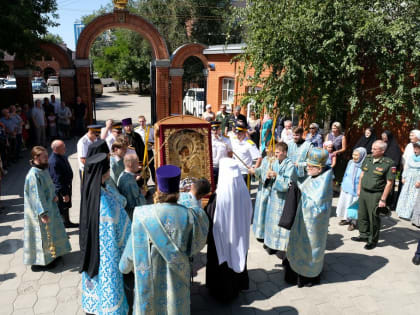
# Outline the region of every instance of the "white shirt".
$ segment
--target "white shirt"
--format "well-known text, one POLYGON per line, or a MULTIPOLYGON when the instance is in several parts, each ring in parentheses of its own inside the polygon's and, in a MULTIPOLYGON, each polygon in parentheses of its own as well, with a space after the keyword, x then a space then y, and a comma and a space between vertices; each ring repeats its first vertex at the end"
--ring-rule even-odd
MULTIPOLYGON (((231 138, 232 148, 234 153, 249 167, 251 167, 254 159, 257 159, 261 157, 261 154, 254 142, 246 137, 241 141, 236 137, 231 138)), ((242 174, 248 174, 248 170, 239 160, 239 166, 242 174)), ((234 154, 234 158, 237 159, 234 154)))
POLYGON ((84 169, 84 165, 81 161, 81 158, 86 158, 88 150, 89 145, 96 141, 96 139, 92 142, 88 137, 86 133, 84 136, 80 138, 77 144, 77 150, 79 165, 79 170, 83 171, 84 169))
POLYGON ((51 101, 50 100, 50 104, 54 106, 54 111, 57 116, 58 113, 60 108, 60 104, 57 100, 53 102, 51 101))
POLYGON ((105 140, 108 146, 110 151, 111 151, 112 144, 116 141, 116 139, 112 133, 108 134, 108 135, 105 140))
MULTIPOLYGON (((150 126, 148 141, 148 149, 149 151, 152 150, 153 145, 154 141, 154 128, 150 126)), ((143 141, 143 143, 146 143, 145 134, 146 136, 147 127, 149 127, 149 126, 146 126, 146 129, 144 129, 140 126, 137 127, 133 130, 140 135, 143 141)))
POLYGON ((228 152, 233 150, 232 149, 232 145, 230 140, 226 137, 222 136, 216 137, 212 134, 212 147, 213 167, 219 168, 219 162, 221 158, 228 157, 228 152))
POLYGON ((281 136, 280 141, 287 143, 293 140, 293 133, 292 129, 288 129, 284 128, 281 133, 281 136))

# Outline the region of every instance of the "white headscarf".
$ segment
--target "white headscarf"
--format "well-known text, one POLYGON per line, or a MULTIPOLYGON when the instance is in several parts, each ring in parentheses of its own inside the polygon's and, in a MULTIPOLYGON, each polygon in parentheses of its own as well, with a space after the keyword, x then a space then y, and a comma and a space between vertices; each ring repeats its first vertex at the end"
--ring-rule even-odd
POLYGON ((237 161, 230 158, 222 158, 219 162, 219 175, 216 204, 214 219, 213 233, 219 264, 226 262, 231 269, 238 273, 242 272, 245 267, 247 254, 249 246, 249 234, 252 215, 252 204, 249 192, 244 181, 237 161))

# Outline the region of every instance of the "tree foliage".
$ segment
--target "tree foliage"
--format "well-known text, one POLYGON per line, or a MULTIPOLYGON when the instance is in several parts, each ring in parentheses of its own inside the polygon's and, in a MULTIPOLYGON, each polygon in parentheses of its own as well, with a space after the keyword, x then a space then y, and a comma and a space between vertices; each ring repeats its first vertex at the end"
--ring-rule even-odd
POLYGON ((34 53, 37 48, 37 42, 42 36, 47 34, 47 27, 58 25, 52 20, 58 17, 55 13, 57 9, 56 0, 16 0, 14 1, 1 1, 0 10, 0 51, 6 51, 10 54, 16 54, 21 60, 28 61, 34 53))
MULTIPOLYGON (((128 6, 129 11, 141 16, 153 24, 164 38, 170 53, 185 43, 196 42, 208 45, 225 43, 228 32, 231 12, 229 0, 207 0, 203 1, 193 0, 130 0, 128 6)), ((149 83, 149 65, 152 58, 152 53, 149 43, 139 35, 131 31, 114 29, 104 33, 97 38, 91 48, 91 57, 94 63, 94 70, 104 77, 111 76, 120 80, 137 80, 144 84, 149 83)), ((202 77, 202 63, 190 62, 186 66, 185 74, 190 78, 202 77)), ((82 23, 87 24, 100 15, 112 11, 113 7, 111 0, 110 3, 89 15, 82 17, 82 23)))
POLYGON ((267 108, 271 109, 273 104, 277 105, 281 112, 288 113, 290 104, 294 104, 298 113, 312 111, 318 121, 330 118, 343 117, 348 109, 354 115, 356 124, 372 123, 390 115, 408 123, 419 120, 420 114, 420 2, 416 0, 282 0, 275 1, 256 0, 248 2, 246 8, 236 11, 235 21, 239 21, 245 31, 244 35, 247 46, 244 54, 239 57, 245 62, 244 75, 246 69, 255 68, 255 75, 246 78, 252 86, 262 86, 262 91, 255 96, 259 109, 267 108), (268 76, 261 75, 266 71, 270 72, 268 76))
POLYGON ((42 35, 42 40, 45 41, 50 42, 56 44, 64 44, 64 41, 63 39, 60 35, 56 34, 48 33, 43 36, 42 35))

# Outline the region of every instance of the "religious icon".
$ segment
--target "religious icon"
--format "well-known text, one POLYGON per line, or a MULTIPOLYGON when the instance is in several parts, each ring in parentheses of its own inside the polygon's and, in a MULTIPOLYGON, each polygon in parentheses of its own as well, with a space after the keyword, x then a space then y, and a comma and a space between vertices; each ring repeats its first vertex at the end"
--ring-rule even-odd
POLYGON ((169 117, 158 122, 155 126, 155 149, 158 153, 155 167, 168 164, 175 165, 181 168, 181 179, 194 178, 206 178, 213 184, 212 167, 211 139, 210 124, 202 119, 187 115, 183 116, 169 117))

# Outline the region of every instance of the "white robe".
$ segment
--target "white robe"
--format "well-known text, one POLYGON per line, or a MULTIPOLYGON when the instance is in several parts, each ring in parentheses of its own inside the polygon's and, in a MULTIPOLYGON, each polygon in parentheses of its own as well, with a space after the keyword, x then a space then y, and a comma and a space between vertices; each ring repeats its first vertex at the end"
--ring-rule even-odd
POLYGON ((249 246, 249 235, 252 216, 252 204, 248 190, 244 181, 237 161, 229 158, 222 158, 219 163, 219 182, 217 190, 217 198, 213 230, 214 238, 219 264, 219 265, 227 261, 228 267, 239 273, 244 270, 249 246))

